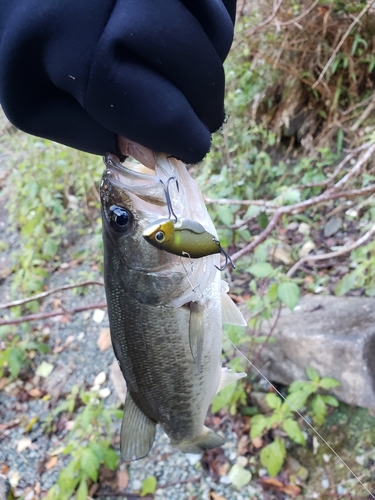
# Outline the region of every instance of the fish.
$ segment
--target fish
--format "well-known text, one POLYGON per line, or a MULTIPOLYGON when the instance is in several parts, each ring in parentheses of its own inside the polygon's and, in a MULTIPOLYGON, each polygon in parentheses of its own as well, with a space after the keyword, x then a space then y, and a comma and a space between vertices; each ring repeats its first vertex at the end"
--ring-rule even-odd
POLYGON ((100 188, 104 258, 104 277, 112 345, 127 386, 127 390, 121 432, 121 456, 126 461, 138 460, 148 455, 155 438, 156 426, 160 425, 173 446, 186 453, 199 453, 224 444, 224 438, 204 425, 208 409, 218 391, 230 383, 245 377, 246 373, 235 373, 222 366, 222 322, 246 325, 242 315, 228 295, 228 289, 216 267, 220 261, 220 254, 203 255, 199 258, 186 258, 162 250, 148 243, 142 234, 157 220, 169 218, 164 186, 172 176, 178 181, 179 189, 171 189, 170 200, 179 219, 194 221, 217 238, 216 230, 205 206, 202 194, 183 163, 162 153, 153 153, 137 145, 131 149, 138 162, 128 161, 121 163, 115 155, 107 154, 104 158, 105 168, 100 188))

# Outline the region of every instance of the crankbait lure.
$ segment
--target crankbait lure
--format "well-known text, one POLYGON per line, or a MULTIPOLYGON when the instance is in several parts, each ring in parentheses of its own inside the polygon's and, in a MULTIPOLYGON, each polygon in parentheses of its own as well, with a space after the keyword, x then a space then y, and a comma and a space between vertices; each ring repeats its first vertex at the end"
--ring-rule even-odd
POLYGON ((169 214, 168 218, 159 219, 148 226, 143 232, 143 236, 149 243, 157 248, 179 256, 194 258, 201 258, 213 254, 220 253, 225 256, 225 264, 220 268, 216 266, 218 270, 223 271, 229 263, 235 269, 234 262, 222 247, 218 239, 212 234, 207 231, 200 223, 190 219, 178 219, 173 209, 169 193, 169 184, 171 180, 177 180, 172 177, 168 179, 166 187, 162 181, 164 188, 169 214), (171 216, 175 217, 172 220, 171 216))

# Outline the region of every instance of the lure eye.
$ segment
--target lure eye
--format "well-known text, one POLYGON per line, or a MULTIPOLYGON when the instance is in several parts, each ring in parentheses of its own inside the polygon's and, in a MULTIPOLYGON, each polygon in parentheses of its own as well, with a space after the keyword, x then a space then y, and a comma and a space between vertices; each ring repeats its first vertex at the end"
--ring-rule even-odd
POLYGON ((109 217, 112 228, 119 232, 124 232, 127 228, 131 220, 131 215, 129 211, 121 207, 113 205, 109 209, 109 217))
POLYGON ((162 243, 165 239, 165 235, 163 231, 159 231, 155 234, 155 238, 157 242, 162 243))

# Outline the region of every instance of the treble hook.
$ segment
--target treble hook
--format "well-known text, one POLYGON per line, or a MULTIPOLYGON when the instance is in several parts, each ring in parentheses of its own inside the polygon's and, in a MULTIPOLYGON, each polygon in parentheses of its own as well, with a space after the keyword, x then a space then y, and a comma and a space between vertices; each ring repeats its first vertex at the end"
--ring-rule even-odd
POLYGON ((213 241, 218 244, 220 251, 225 257, 225 262, 223 266, 221 267, 215 266, 220 272, 224 271, 228 264, 229 262, 233 269, 237 268, 236 267, 234 263, 229 254, 225 251, 221 245, 219 240, 217 238, 213 238, 213 241))
POLYGON ((168 209, 168 218, 172 218, 171 217, 172 214, 175 220, 174 222, 176 223, 178 219, 173 209, 173 208, 169 192, 169 184, 172 179, 176 182, 177 191, 179 192, 179 184, 177 179, 174 175, 167 180, 166 186, 162 179, 159 179, 161 183, 163 186, 166 199, 166 201, 168 209))

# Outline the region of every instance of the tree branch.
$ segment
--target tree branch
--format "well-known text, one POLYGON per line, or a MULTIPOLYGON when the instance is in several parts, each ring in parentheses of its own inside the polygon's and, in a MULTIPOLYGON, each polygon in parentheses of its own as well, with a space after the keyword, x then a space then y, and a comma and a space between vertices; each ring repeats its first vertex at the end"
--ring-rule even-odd
POLYGON ((349 35, 354 26, 358 23, 362 16, 368 11, 371 6, 371 2, 370 1, 353 21, 346 31, 334 50, 331 56, 324 67, 318 78, 312 86, 314 90, 321 81, 326 73, 346 39, 349 35))
POLYGON ((294 214, 299 213, 315 205, 342 198, 347 199, 369 194, 375 192, 375 183, 365 188, 355 190, 339 192, 335 192, 331 190, 327 190, 322 194, 301 202, 291 205, 279 207, 274 213, 269 223, 265 229, 246 246, 231 256, 232 261, 237 260, 244 255, 252 251, 267 238, 272 231, 277 225, 283 214, 294 214))
POLYGON ((89 310, 96 309, 103 309, 107 307, 107 302, 101 302, 95 304, 80 306, 69 310, 65 309, 59 309, 54 311, 41 313, 37 313, 17 318, 9 319, 4 319, 0 320, 0 326, 9 325, 15 325, 27 322, 36 321, 56 316, 65 315, 73 315, 77 313, 89 310))
POLYGON ((0 304, 0 309, 5 309, 25 304, 34 300, 38 300, 53 294, 57 292, 75 288, 88 286, 95 285, 104 286, 104 283, 99 281, 87 281, 76 284, 66 285, 47 290, 44 292, 31 296, 6 303, 0 304))
POLYGON ((291 267, 287 274, 288 277, 291 277, 304 262, 306 262, 330 259, 331 258, 335 258, 346 254, 357 248, 367 242, 375 233, 375 224, 372 228, 355 242, 337 251, 323 254, 313 255, 308 255, 303 257, 291 267))

